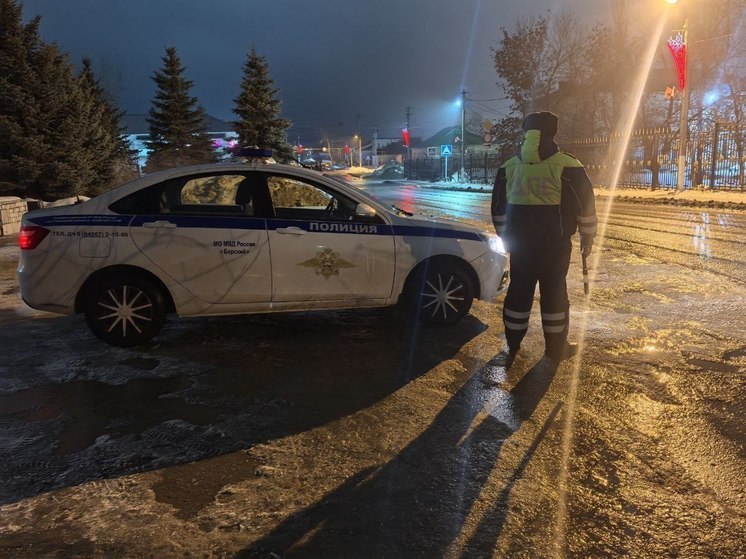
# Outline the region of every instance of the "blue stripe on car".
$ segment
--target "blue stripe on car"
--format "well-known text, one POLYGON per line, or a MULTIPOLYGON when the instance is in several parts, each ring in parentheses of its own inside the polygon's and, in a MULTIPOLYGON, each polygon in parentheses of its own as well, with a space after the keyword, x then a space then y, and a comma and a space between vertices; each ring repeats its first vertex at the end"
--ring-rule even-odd
POLYGON ((275 230, 279 228, 296 227, 309 232, 318 232, 340 234, 356 234, 393 235, 407 237, 421 237, 448 238, 480 241, 481 239, 477 233, 455 229, 446 229, 429 226, 422 226, 375 224, 348 222, 288 220, 241 217, 203 216, 191 216, 165 214, 161 215, 69 215, 29 217, 30 222, 40 226, 57 226, 140 227, 146 222, 167 221, 181 227, 194 228, 202 228, 275 230))
POLYGON ((121 227, 128 226, 132 219, 132 215, 72 215, 36 216, 31 215, 27 218, 30 222, 40 226, 104 226, 121 227))

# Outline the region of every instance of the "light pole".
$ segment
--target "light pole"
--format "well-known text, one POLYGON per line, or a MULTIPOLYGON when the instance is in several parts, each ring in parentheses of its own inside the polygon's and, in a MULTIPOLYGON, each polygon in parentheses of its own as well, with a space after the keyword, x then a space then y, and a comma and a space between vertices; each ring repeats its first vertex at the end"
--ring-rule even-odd
POLYGON ((358 142, 359 165, 361 168, 362 166, 362 149, 361 140, 362 142, 361 136, 356 134, 354 137, 358 142))
MULTIPOLYGON (((685 187, 685 179, 687 159, 688 121, 690 84, 687 83, 689 60, 689 41, 688 18, 685 18, 683 29, 677 31, 668 41, 668 46, 674 60, 679 80, 681 95, 681 104, 679 138, 679 149, 677 171, 677 192, 683 192, 685 187)), ((679 0, 666 0, 670 5, 677 4, 679 0)))
POLYGON ((374 129, 372 148, 372 164, 374 168, 378 168, 378 144, 377 140, 378 136, 378 128, 375 124, 374 129))
POLYGON ((465 140, 465 113, 466 91, 462 89, 461 96, 462 94, 461 107, 461 165, 459 177, 460 177, 460 182, 464 182, 465 178, 465 151, 466 147, 465 140))

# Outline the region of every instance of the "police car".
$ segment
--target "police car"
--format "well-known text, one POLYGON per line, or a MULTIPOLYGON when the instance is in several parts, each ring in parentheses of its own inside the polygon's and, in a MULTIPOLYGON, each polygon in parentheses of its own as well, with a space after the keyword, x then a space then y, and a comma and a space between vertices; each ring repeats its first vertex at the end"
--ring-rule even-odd
POLYGON ((94 335, 111 344, 125 347, 143 344, 159 332, 167 315, 206 316, 287 311, 379 307, 403 303, 413 310, 423 324, 452 324, 468 313, 474 298, 491 299, 503 289, 507 278, 507 259, 498 237, 455 222, 417 217, 391 207, 339 179, 308 169, 278 164, 268 158, 251 157, 238 161, 170 169, 150 174, 77 205, 33 211, 24 216, 19 237, 21 256, 18 273, 22 298, 32 308, 64 314, 82 313, 94 335))

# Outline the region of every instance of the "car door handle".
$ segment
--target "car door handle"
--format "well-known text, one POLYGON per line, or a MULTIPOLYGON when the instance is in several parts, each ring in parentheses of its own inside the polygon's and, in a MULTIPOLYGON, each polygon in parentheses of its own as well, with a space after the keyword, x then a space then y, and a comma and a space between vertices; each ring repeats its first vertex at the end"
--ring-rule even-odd
POLYGON ((306 231, 298 227, 287 227, 285 228, 277 228, 276 231, 277 233, 284 234, 302 235, 306 234, 306 231))
POLYGON ((159 220, 152 222, 144 222, 142 227, 149 228, 159 228, 172 229, 177 227, 177 224, 167 221, 159 220))

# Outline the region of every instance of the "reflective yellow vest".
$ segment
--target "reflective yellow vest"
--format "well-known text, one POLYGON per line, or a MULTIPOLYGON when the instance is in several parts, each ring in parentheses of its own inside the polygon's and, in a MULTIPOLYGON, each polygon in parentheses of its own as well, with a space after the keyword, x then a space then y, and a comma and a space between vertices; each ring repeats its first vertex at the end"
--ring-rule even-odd
POLYGON ((521 157, 513 157, 505 163, 506 179, 506 189, 507 203, 515 205, 560 205, 561 200, 562 176, 564 169, 571 167, 582 167, 581 163, 573 157, 560 151, 542 161, 539 156, 539 149, 540 132, 536 130, 530 130, 525 133, 525 138, 521 148, 521 157))

